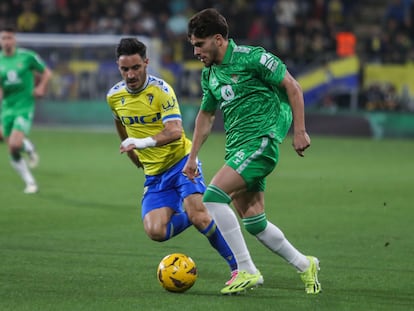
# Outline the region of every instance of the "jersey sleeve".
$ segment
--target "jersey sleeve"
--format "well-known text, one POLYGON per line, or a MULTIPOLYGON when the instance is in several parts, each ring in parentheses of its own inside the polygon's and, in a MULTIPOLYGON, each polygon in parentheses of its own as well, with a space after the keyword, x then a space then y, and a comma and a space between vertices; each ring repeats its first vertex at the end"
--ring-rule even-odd
POLYGON ((200 109, 204 111, 211 112, 215 112, 218 104, 216 100, 211 92, 209 88, 209 69, 205 68, 204 68, 202 72, 201 80, 202 94, 203 92, 202 98, 201 105, 200 109))
POLYGON ((286 66, 278 57, 271 53, 261 48, 252 52, 251 59, 251 69, 255 71, 258 75, 261 80, 277 88, 285 76, 286 72, 286 66))
POLYGON ((43 60, 37 53, 33 52, 30 53, 31 61, 31 69, 36 71, 38 72, 42 72, 44 71, 46 67, 46 63, 43 60))
POLYGON ((161 118, 163 123, 174 120, 180 120, 182 119, 178 101, 174 91, 170 86, 165 84, 164 86, 160 88, 161 90, 158 95, 160 99, 157 101, 160 106, 161 118))

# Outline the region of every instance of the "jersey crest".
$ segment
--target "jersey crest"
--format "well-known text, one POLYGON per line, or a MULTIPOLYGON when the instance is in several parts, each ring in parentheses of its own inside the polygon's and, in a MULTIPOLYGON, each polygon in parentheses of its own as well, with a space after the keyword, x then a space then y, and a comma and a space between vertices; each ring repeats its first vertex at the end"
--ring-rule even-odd
POLYGON ((147 94, 147 96, 150 106, 152 103, 154 98, 153 94, 147 94))

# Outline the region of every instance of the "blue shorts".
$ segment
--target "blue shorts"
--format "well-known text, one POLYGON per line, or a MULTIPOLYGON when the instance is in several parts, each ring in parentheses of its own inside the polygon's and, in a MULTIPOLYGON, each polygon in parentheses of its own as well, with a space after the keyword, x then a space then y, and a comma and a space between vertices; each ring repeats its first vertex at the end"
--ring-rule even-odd
POLYGON ((187 161, 188 155, 181 160, 165 172, 154 176, 146 175, 146 178, 144 186, 144 194, 142 200, 141 214, 142 218, 149 212, 155 209, 163 207, 169 207, 178 212, 184 212, 183 205, 182 205, 184 198, 195 193, 204 193, 206 189, 200 163, 199 161, 198 163, 199 176, 193 182, 183 175, 182 170, 187 161))

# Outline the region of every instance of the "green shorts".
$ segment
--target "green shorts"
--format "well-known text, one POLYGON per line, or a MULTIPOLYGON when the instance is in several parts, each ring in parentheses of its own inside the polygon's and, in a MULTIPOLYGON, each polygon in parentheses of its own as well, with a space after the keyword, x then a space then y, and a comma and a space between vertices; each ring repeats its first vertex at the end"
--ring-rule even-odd
POLYGON ((256 139, 245 144, 236 149, 232 150, 225 155, 226 165, 231 167, 239 173, 245 181, 247 186, 247 191, 258 192, 262 192, 265 190, 266 182, 265 177, 271 173, 277 165, 279 157, 279 145, 277 141, 268 137, 263 137, 260 139, 256 139))
POLYGON ((14 113, 10 113, 3 110, 1 120, 3 131, 3 136, 8 138, 13 130, 22 131, 26 136, 29 134, 32 125, 34 114, 32 110, 28 111, 19 111, 14 113))

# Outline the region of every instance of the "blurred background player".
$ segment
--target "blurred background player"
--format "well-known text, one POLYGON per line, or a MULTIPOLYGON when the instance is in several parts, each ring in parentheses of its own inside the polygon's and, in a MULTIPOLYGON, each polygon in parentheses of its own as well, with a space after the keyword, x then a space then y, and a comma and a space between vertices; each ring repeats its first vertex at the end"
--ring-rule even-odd
POLYGON ((182 172, 183 165, 186 161, 191 148, 191 142, 184 133, 179 105, 174 90, 163 80, 146 73, 149 60, 146 55, 146 45, 134 38, 125 38, 120 40, 116 50, 117 63, 123 80, 112 87, 107 94, 107 101, 113 113, 116 129, 121 140, 120 153, 127 153, 132 162, 139 168, 143 168, 145 176, 144 193, 142 200, 141 214, 146 234, 154 241, 166 241, 183 231, 192 224, 197 228, 199 232, 206 236, 210 243, 228 263, 232 276, 237 270, 237 264, 232 252, 223 238, 217 226, 202 203, 202 195, 206 189, 201 171, 201 163, 197 162, 199 176, 191 182, 182 172))
POLYGON ((2 135, 8 146, 12 166, 22 178, 26 185, 24 193, 30 194, 38 192, 38 186, 26 162, 22 156, 22 151, 28 152, 29 156, 29 162, 32 167, 36 166, 38 162, 38 156, 34 149, 33 145, 28 139, 24 139, 29 135, 33 120, 35 107, 35 98, 45 96, 47 85, 52 75, 51 71, 41 59, 38 54, 33 51, 17 47, 16 42, 16 36, 14 28, 6 26, 2 29, 0 35, 1 52, 0 53, 0 96, 2 99, 1 113, 2 135), (38 75, 37 79, 34 78, 37 73, 38 75))
MULTIPOLYGON (((34 168, 38 166, 39 162, 39 156, 36 151, 35 146, 32 141, 28 138, 24 136, 23 143, 23 151, 27 153, 28 156, 27 163, 30 168, 34 168)), ((4 142, 3 130, 2 129, 0 124, 0 143, 4 142)), ((0 93, 0 102, 2 97, 0 93)), ((0 115, 0 119, 1 121, 1 117, 0 115)))

